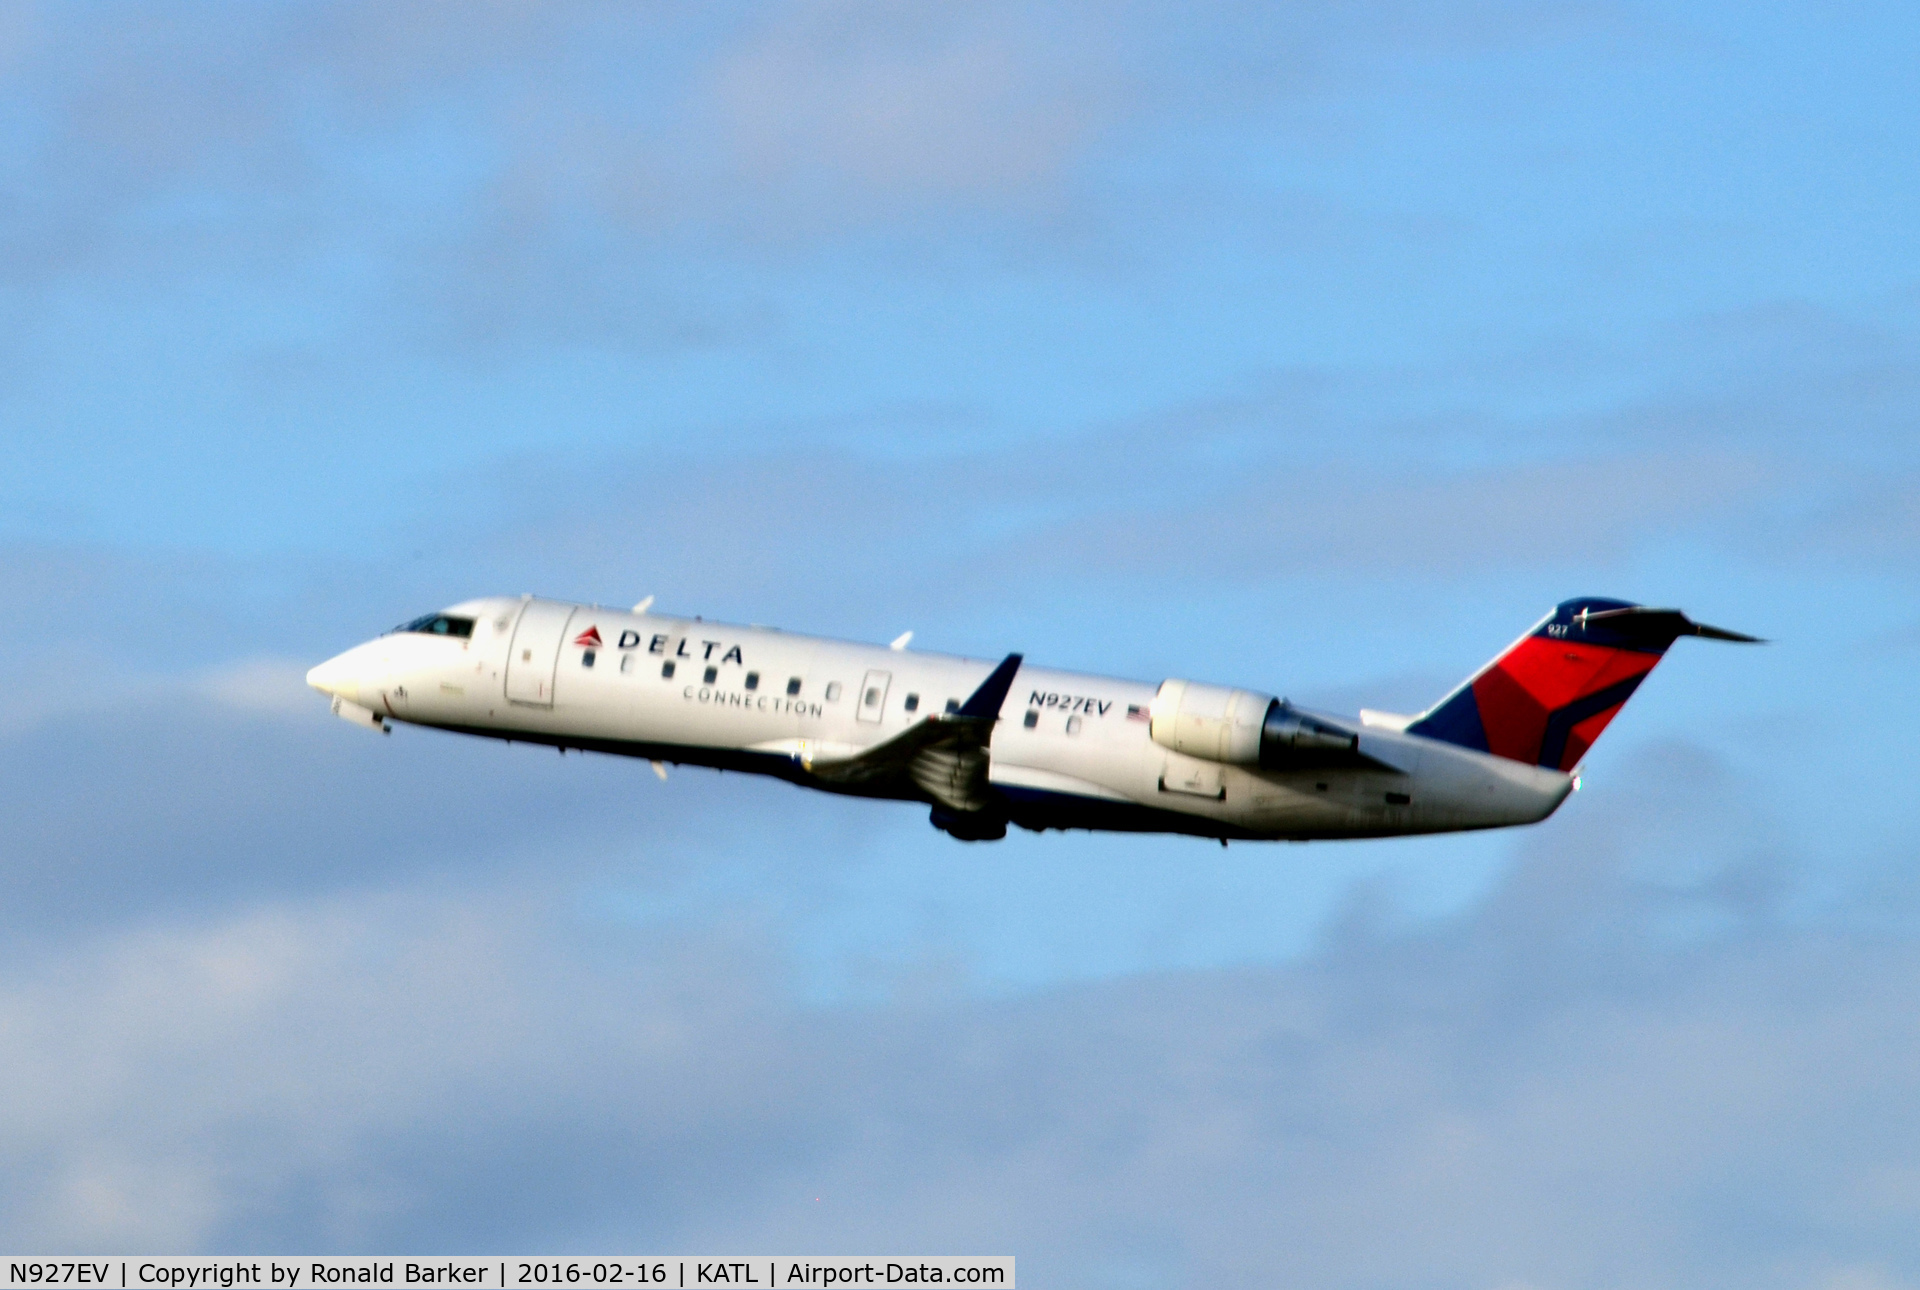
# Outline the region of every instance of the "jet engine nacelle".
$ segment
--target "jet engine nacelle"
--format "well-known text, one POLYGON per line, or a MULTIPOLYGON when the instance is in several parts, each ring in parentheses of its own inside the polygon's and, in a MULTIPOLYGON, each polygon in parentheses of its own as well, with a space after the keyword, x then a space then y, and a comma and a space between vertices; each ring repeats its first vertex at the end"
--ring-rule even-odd
POLYGON ((1169 678, 1161 684, 1151 705, 1150 737, 1161 745, 1187 755, 1230 764, 1256 764, 1259 759, 1262 725, 1267 709, 1276 702, 1272 695, 1169 678))
POLYGON ((1321 721, 1268 694, 1172 679, 1163 681, 1150 707, 1152 739, 1163 746, 1187 755, 1224 763, 1280 769, 1326 763, 1355 753, 1358 735, 1321 721))

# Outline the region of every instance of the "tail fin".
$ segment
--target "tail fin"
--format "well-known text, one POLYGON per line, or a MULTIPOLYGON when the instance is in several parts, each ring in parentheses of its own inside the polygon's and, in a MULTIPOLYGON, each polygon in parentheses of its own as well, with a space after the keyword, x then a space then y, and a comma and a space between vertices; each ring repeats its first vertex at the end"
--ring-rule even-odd
POLYGON ((1564 602, 1533 629, 1439 703, 1406 727, 1408 732, 1526 763, 1571 771, 1678 636, 1693 635, 1720 640, 1754 642, 1757 638, 1694 623, 1678 610, 1652 608, 1616 600, 1581 598, 1564 602))

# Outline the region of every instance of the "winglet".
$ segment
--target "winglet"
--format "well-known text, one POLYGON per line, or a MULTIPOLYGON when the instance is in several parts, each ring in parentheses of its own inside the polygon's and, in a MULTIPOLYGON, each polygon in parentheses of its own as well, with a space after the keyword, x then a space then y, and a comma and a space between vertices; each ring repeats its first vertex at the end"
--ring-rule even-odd
POLYGON ((957 717, 992 720, 997 718, 1015 677, 1023 661, 1022 654, 1014 653, 1008 655, 953 715, 957 717))

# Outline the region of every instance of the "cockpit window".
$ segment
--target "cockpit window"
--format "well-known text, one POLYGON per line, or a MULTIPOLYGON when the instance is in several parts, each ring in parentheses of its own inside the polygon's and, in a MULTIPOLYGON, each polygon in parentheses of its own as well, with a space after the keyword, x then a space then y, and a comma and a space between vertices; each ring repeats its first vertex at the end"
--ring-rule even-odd
POLYGON ((443 614, 429 614, 396 628, 398 633, 420 633, 465 638, 471 637, 475 623, 473 618, 448 616, 443 614))

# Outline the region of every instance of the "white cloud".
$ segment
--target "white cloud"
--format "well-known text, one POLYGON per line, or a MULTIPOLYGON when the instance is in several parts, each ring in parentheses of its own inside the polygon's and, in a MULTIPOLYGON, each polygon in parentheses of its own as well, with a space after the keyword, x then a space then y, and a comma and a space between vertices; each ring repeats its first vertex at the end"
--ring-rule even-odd
POLYGON ((1535 23, 1524 12, 1467 0, 1275 9, 1237 4, 906 7, 863 0, 718 9, 660 6, 194 4, 106 21, 86 6, 41 8, 0 28, 18 137, 8 178, 24 199, 0 216, 6 280, 32 294, 73 278, 128 284, 311 273, 337 281, 342 263, 376 267, 383 286, 361 306, 453 354, 521 338, 678 348, 766 326, 764 309, 672 291, 658 270, 693 250, 754 258, 878 228, 924 243, 927 230, 1013 220, 1010 249, 1094 216, 1083 185, 1107 148, 1142 119, 1251 117, 1299 93, 1379 79, 1351 66, 1354 51, 1428 51, 1580 37, 1585 27, 1535 23))
POLYGON ((762 181, 811 190, 823 175, 907 198, 963 194, 1027 203, 1035 186, 1046 192, 1104 127, 1127 112, 1110 17, 1089 9, 1049 28, 1032 11, 1000 7, 914 9, 882 4, 828 3, 790 7, 718 60, 710 79, 720 119, 749 172, 762 181))
POLYGON ((307 686, 304 675, 319 658, 305 662, 274 658, 248 658, 221 665, 191 678, 187 684, 190 691, 236 709, 260 715, 306 718, 323 709, 325 699, 307 686))
POLYGON ((1843 920, 1798 925, 1733 892, 1756 858, 1747 787, 1684 749, 1525 840, 1517 869, 1477 911, 1383 938, 1353 926, 1299 964, 1131 978, 989 1002, 952 998, 826 1009, 798 1004, 761 930, 731 920, 612 935, 568 913, 564 883, 443 877, 276 899, 201 917, 102 927, 0 966, 0 1190, 31 1200, 0 1211, 0 1239, 18 1247, 414 1249, 792 1246, 1012 1250, 1047 1284, 1449 1284, 1793 1286, 1898 1284, 1920 1267, 1911 1177, 1920 1142, 1904 1110, 1920 1092, 1907 1052, 1920 1041, 1908 999, 1920 956, 1910 935, 1851 940, 1843 920), (1636 877, 1660 853, 1686 862, 1694 878, 1636 877), (1691 907, 1721 914, 1675 940, 1671 912, 1691 907))

